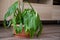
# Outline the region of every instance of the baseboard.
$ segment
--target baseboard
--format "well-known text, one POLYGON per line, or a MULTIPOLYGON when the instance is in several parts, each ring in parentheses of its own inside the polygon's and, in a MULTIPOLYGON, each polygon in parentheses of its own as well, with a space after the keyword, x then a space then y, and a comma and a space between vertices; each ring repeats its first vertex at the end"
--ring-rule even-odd
POLYGON ((60 20, 42 20, 42 24, 45 25, 60 25, 60 20))
MULTIPOLYGON (((43 25, 60 25, 60 20, 41 20, 43 25)), ((5 21, 0 21, 0 26, 3 26, 3 22, 5 21)), ((8 22, 8 21, 7 20, 7 22, 8 22)))

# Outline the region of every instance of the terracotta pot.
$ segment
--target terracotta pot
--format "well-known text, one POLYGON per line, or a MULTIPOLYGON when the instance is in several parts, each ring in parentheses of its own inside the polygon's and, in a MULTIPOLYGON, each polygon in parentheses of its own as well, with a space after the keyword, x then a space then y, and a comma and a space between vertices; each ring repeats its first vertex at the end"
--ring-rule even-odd
POLYGON ((15 37, 24 38, 30 38, 30 34, 29 33, 25 33, 24 28, 23 26, 22 32, 17 34, 15 30, 13 28, 13 33, 15 37))

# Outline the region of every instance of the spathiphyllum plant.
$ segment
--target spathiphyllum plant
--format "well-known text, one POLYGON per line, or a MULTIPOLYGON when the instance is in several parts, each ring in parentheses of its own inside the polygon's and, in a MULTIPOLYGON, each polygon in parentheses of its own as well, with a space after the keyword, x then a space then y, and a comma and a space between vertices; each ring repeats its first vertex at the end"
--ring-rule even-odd
MULTIPOLYGON (((29 8, 25 8, 24 10, 22 5, 24 4, 20 5, 19 2, 20 1, 16 1, 13 5, 12 3, 12 6, 10 6, 7 12, 4 17, 5 22, 6 20, 7 18, 12 15, 12 17, 9 23, 12 25, 13 25, 13 29, 14 29, 16 34, 18 34, 23 35, 20 33, 25 33, 26 34, 25 37, 28 33, 31 38, 35 36, 34 35, 40 36, 39 35, 41 34, 42 30, 42 24, 38 14, 34 9, 28 1, 29 6, 30 4, 31 9, 29 8), (22 8, 19 7, 22 6, 22 8), (22 10, 21 11, 21 9, 22 9, 22 10)), ((5 24, 6 24, 7 23, 5 23, 5 24)))

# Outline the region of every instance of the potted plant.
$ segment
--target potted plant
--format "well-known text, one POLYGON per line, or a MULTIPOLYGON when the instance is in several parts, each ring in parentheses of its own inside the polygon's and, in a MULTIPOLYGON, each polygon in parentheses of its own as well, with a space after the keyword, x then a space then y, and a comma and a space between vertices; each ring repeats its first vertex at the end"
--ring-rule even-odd
MULTIPOLYGON (((7 12, 4 17, 4 20, 6 21, 7 18, 12 15, 12 17, 10 21, 9 20, 9 25, 10 23, 13 27, 14 32, 15 36, 22 37, 31 37, 31 38, 35 36, 33 35, 39 36, 40 33, 41 35, 42 29, 42 24, 38 14, 37 13, 28 1, 29 6, 30 4, 31 9, 27 8, 23 9, 23 5, 21 10, 20 6, 20 2, 18 1, 17 1, 13 4, 11 5, 13 6, 10 6, 7 12)), ((7 24, 6 23, 6 22, 3 23, 7 24)))

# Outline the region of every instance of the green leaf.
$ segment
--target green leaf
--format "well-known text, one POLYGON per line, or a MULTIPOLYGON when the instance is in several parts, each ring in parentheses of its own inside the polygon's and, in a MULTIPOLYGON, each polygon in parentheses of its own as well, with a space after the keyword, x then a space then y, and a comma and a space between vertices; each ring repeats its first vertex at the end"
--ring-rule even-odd
POLYGON ((38 33, 38 35, 40 31, 41 33, 41 28, 42 30, 41 26, 42 27, 40 22, 39 15, 32 9, 25 9, 23 13, 22 14, 24 22, 23 21, 24 25, 25 31, 26 32, 30 32, 30 35, 32 38, 37 30, 35 29, 39 28, 40 30, 38 33), (30 31, 28 31, 28 30, 29 30, 30 31))
MULTIPOLYGON (((22 32, 22 23, 20 22, 20 24, 16 24, 17 21, 16 21, 16 17, 14 16, 12 20, 13 27, 15 30, 17 34, 19 33, 22 32), (19 25, 18 27, 17 25, 19 25)), ((22 21, 20 20, 20 21, 22 21)))
POLYGON ((22 19, 21 12, 19 9, 17 9, 18 13, 16 17, 16 21, 18 25, 21 21, 22 23, 22 19))
POLYGON ((16 33, 18 34, 19 33, 19 29, 16 25, 17 29, 16 27, 16 33))
POLYGON ((39 15, 38 17, 38 21, 39 23, 38 24, 39 28, 38 26, 39 32, 38 30, 37 38, 40 34, 41 35, 43 27, 42 28, 42 23, 40 19, 39 20, 39 15))
POLYGON ((10 27, 12 22, 11 23, 11 19, 8 24, 8 27, 10 27))
POLYGON ((37 24, 38 26, 36 30, 37 32, 37 37, 41 35, 43 27, 42 28, 42 23, 39 17, 39 15, 37 15, 37 24))
POLYGON ((14 14, 15 11, 18 7, 18 2, 16 2, 10 7, 9 8, 7 12, 4 17, 4 19, 8 19, 6 18, 12 15, 13 14, 14 14))
POLYGON ((12 20, 13 27, 16 31, 17 26, 16 28, 16 18, 15 16, 12 20))
POLYGON ((19 32, 22 32, 22 27, 23 29, 22 23, 20 23, 19 28, 19 32))
POLYGON ((17 34, 22 32, 22 27, 23 29, 22 24, 21 22, 19 26, 16 26, 16 32, 17 34))
POLYGON ((6 20, 4 20, 4 26, 6 29, 6 20))

